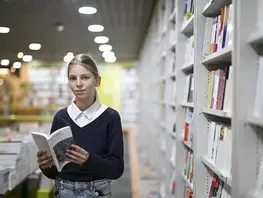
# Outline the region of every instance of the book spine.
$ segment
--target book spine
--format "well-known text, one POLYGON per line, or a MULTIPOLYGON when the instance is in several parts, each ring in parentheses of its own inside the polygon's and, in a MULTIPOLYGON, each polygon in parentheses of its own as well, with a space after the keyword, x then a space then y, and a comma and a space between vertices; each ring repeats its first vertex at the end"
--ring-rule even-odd
POLYGON ((222 110, 223 106, 223 102, 225 89, 226 75, 226 74, 225 70, 221 69, 219 71, 219 77, 218 88, 217 92, 216 107, 217 110, 222 110))

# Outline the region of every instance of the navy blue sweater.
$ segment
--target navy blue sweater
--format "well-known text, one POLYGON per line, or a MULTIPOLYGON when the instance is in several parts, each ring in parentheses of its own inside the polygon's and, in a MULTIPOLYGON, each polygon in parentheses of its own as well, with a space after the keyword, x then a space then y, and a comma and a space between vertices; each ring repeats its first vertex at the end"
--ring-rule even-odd
POLYGON ((81 128, 68 116, 67 108, 64 108, 57 112, 54 118, 51 129, 51 133, 62 127, 70 126, 73 134, 74 139, 76 144, 89 152, 89 159, 81 166, 74 163, 70 163, 65 166, 61 172, 58 172, 54 165, 50 169, 41 171, 49 178, 54 179, 57 177, 71 181, 92 181, 100 179, 118 179, 122 175, 124 170, 123 149, 123 139, 121 122, 120 117, 117 111, 111 108, 107 108, 101 115, 92 122, 81 128))

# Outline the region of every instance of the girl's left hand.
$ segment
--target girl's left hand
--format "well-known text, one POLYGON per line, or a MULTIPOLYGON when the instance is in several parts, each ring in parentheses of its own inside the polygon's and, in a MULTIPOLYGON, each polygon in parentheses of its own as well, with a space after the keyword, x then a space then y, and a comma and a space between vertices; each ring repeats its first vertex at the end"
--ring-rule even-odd
POLYGON ((68 160, 74 163, 76 163, 80 165, 84 164, 88 159, 89 155, 89 153, 87 151, 80 147, 74 144, 70 146, 75 150, 67 150, 66 157, 67 155, 68 160))

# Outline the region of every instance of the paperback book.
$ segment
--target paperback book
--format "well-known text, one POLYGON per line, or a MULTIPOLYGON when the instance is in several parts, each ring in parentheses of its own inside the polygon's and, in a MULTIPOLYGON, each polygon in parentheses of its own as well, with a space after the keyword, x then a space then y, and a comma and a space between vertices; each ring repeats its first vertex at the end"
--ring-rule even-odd
POLYGON ((52 134, 48 135, 43 133, 37 132, 31 132, 31 134, 39 150, 46 150, 50 152, 52 156, 54 165, 56 166, 58 171, 60 172, 66 164, 67 164, 71 161, 68 161, 66 155, 66 151, 71 148, 71 146, 74 142, 74 140, 70 126, 66 126, 55 131, 52 134))

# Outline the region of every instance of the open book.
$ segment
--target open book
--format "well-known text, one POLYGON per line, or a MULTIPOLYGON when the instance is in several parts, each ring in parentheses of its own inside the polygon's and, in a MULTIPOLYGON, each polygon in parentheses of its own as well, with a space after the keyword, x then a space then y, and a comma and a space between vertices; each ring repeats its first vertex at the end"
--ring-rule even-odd
POLYGON ((65 165, 69 163, 67 160, 66 154, 66 150, 70 149, 71 145, 75 142, 74 141, 71 129, 68 125, 55 131, 51 134, 48 136, 47 134, 36 132, 31 132, 31 134, 39 150, 46 150, 50 152, 52 156, 53 160, 53 162, 57 168, 59 172, 62 170, 65 165))

